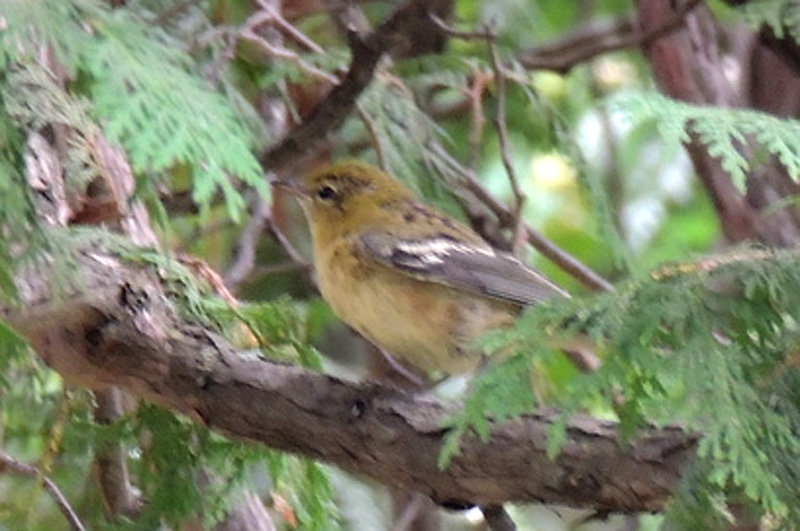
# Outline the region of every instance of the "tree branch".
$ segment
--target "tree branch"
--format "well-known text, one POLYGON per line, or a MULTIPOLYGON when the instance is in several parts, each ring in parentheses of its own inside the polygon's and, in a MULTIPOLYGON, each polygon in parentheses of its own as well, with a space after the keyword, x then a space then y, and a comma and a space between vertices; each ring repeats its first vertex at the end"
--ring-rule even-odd
MULTIPOLYGON (((119 441, 106 441, 95 453, 95 463, 102 499, 111 519, 115 520, 121 517, 127 517, 135 520, 144 504, 144 500, 140 498, 130 480, 124 445, 119 441)), ((95 399, 97 404, 95 410, 95 420, 101 424, 110 424, 124 415, 123 396, 120 390, 116 388, 111 388, 95 393, 95 399)))
POLYGON ((39 470, 34 467, 21 462, 5 454, 0 453, 0 472, 7 472, 16 475, 40 479, 45 489, 51 495, 59 510, 63 514, 73 531, 84 531, 86 529, 69 503, 52 480, 42 474, 39 470))
MULTIPOLYGON (((727 172, 696 135, 690 135, 690 140, 685 145, 700 180, 706 189, 716 210, 725 236, 732 243, 753 239, 771 245, 790 246, 800 239, 800 222, 791 209, 782 209, 769 213, 768 208, 776 199, 797 193, 795 184, 775 158, 757 166, 748 173, 747 193, 743 194, 736 188, 727 172)), ((712 13, 705 5, 688 15, 690 24, 678 32, 665 36, 645 47, 644 52, 653 69, 653 73, 661 91, 673 98, 695 104, 725 107, 737 107, 745 103, 738 88, 726 75, 719 36, 720 28, 712 13)), ((678 9, 671 0, 654 0, 638 4, 638 20, 643 32, 658 26, 665 17, 670 17, 678 9)), ((753 147, 745 143, 742 147, 742 155, 747 159, 754 158, 753 147)), ((773 93, 778 85, 772 85, 770 89, 773 93)), ((771 92, 765 99, 774 99, 771 92)), ((773 65, 770 75, 777 71, 773 65)), ((786 85, 780 85, 782 92, 786 85)))
POLYGON ((293 159, 302 157, 312 151, 314 147, 343 122, 353 109, 359 96, 369 84, 379 61, 387 53, 402 53, 414 45, 407 36, 422 26, 429 25, 436 29, 429 16, 426 2, 422 0, 410 0, 364 38, 355 31, 349 34, 352 57, 350 67, 340 83, 334 87, 328 95, 313 108, 303 122, 286 135, 282 140, 259 157, 260 162, 265 171, 278 170, 293 159))
POLYGON ((605 27, 588 26, 581 31, 567 37, 561 41, 523 51, 517 56, 521 65, 528 69, 542 69, 565 73, 577 65, 604 54, 637 46, 646 46, 653 42, 683 26, 688 15, 704 1, 702 0, 688 0, 668 16, 662 19, 653 27, 639 29, 629 21, 619 21, 605 27))
POLYGON ((113 385, 190 416, 227 435, 257 441, 277 449, 319 459, 393 487, 420 492, 445 505, 497 505, 508 501, 553 503, 605 511, 656 511, 663 508, 695 450, 697 437, 676 427, 644 429, 635 439, 621 445, 614 423, 577 416, 570 421, 562 452, 554 461, 547 456, 548 431, 558 416, 543 410, 493 427, 491 440, 486 444, 469 435, 462 440, 461 451, 446 470, 439 470, 436 464, 447 429, 442 426, 456 409, 425 394, 408 394, 369 383, 355 384, 237 351, 210 331, 180 319, 170 306, 155 274, 120 262, 113 256, 94 250, 79 253, 80 292, 54 296, 44 267, 16 278, 23 305, 0 310, 0 316, 31 342, 41 357, 68 380, 97 390, 113 385))
MULTIPOLYGON (((613 286, 609 282, 548 239, 542 234, 529 225, 524 224, 523 228, 529 243, 544 256, 592 291, 613 291, 613 286)), ((503 225, 513 227, 516 220, 511 209, 493 196, 484 186, 473 172, 463 166, 438 144, 432 144, 431 148, 448 166, 451 170, 461 178, 460 184, 490 210, 503 225)))

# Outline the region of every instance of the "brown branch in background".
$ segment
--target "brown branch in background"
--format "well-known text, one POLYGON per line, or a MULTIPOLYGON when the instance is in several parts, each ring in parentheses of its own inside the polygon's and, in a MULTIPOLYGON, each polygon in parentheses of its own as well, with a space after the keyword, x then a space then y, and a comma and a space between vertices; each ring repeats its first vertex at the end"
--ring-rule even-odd
POLYGON ((356 111, 366 130, 370 139, 370 143, 375 151, 379 166, 383 171, 388 171, 388 168, 385 153, 377 130, 374 122, 365 110, 361 104, 356 104, 356 111))
POLYGON ((493 122, 498 135, 502 160, 514 198, 514 204, 512 210, 512 225, 513 230, 512 247, 514 254, 518 256, 522 249, 525 237, 524 222, 522 211, 526 197, 520 187, 518 178, 511 158, 506 121, 506 80, 495 44, 495 35, 488 26, 485 31, 486 40, 497 90, 496 101, 496 110, 493 122))
POLYGON ((575 66, 586 61, 607 53, 639 46, 645 46, 683 26, 687 15, 701 4, 704 0, 688 0, 667 18, 654 27, 644 32, 639 31, 637 27, 629 21, 616 22, 600 33, 593 27, 553 44, 535 47, 519 53, 516 60, 524 67, 533 70, 549 70, 565 73, 575 66))
MULTIPOLYGON (((235 500, 232 505, 231 509, 222 521, 217 523, 214 527, 214 531, 247 531, 251 530, 260 531, 277 531, 279 528, 274 524, 272 515, 271 517, 260 497, 251 490, 246 489, 242 489, 231 497, 235 500)), ((191 529, 188 525, 182 529, 191 529)), ((203 528, 199 524, 197 528, 203 528)))
POLYGON ((471 31, 469 30, 460 30, 449 25, 439 17, 431 14, 431 20, 441 31, 450 36, 465 40, 486 40, 493 39, 494 35, 490 27, 484 27, 483 29, 471 31))
MULTIPOLYGON (((102 499, 105 507, 112 521, 121 517, 136 518, 144 504, 131 483, 127 465, 127 458, 124 446, 120 441, 108 440, 95 451, 95 462, 102 499)), ((96 405, 94 415, 97 422, 102 425, 107 425, 121 418, 125 413, 123 405, 124 396, 118 388, 112 388, 96 391, 95 396, 96 405)))
MULTIPOLYGON (((561 73, 565 73, 575 66, 606 53, 649 44, 683 26, 687 15, 701 4, 704 0, 689 0, 670 16, 651 29, 641 32, 631 20, 623 20, 601 25, 586 25, 576 32, 560 41, 522 51, 517 56, 517 61, 527 69, 551 70, 561 73)), ((451 36, 468 40, 485 39, 490 38, 486 30, 470 31, 455 29, 437 18, 432 17, 434 22, 442 31, 451 36)))
MULTIPOLYGON (((199 207, 193 198, 193 190, 181 190, 175 191, 164 189, 159 191, 158 198, 165 210, 173 215, 195 215, 199 213, 199 207)), ((223 198, 222 193, 218 190, 209 200, 209 205, 215 205, 221 203, 223 198)))
POLYGON ((328 83, 335 84, 339 81, 337 77, 315 66, 307 61, 294 51, 279 45, 274 44, 268 39, 259 34, 256 28, 260 24, 252 23, 246 23, 243 27, 239 29, 236 35, 243 40, 247 41, 258 46, 268 56, 294 63, 304 72, 312 76, 328 83))
POLYGON ((260 276, 272 275, 290 272, 298 272, 306 274, 311 269, 310 264, 299 264, 291 260, 289 261, 267 265, 259 265, 253 268, 253 273, 260 276))
POLYGON ((427 496, 414 492, 398 492, 392 494, 394 521, 391 525, 391 531, 414 531, 418 530, 429 531, 439 531, 441 527, 441 516, 437 506, 427 496))
POLYGON ((269 215, 269 206, 263 198, 257 197, 254 201, 251 218, 239 234, 239 238, 234 251, 234 259, 223 276, 225 285, 231 290, 235 292, 239 284, 245 280, 255 266, 256 260, 256 248, 262 233, 266 226, 269 215))
POLYGON ((278 28, 288 37, 307 50, 315 53, 322 54, 326 53, 324 49, 286 20, 280 12, 279 5, 270 0, 258 0, 258 3, 265 12, 271 17, 271 21, 275 23, 278 28))
POLYGON ((196 0, 181 0, 183 1, 176 2, 166 7, 161 11, 156 13, 155 25, 160 26, 166 26, 172 17, 176 16, 196 3, 196 0))
POLYGON ((527 50, 522 50, 520 54, 530 54, 538 57, 573 56, 577 50, 595 49, 599 46, 607 46, 612 42, 617 43, 622 39, 627 38, 636 31, 635 22, 632 17, 621 18, 616 20, 602 20, 594 19, 586 20, 581 17, 582 21, 574 30, 566 32, 560 40, 539 45, 527 50))
MULTIPOLYGON (((525 223, 524 228, 528 242, 543 255, 589 289, 597 291, 612 291, 613 287, 610 283, 531 227, 525 223)), ((438 144, 432 144, 430 149, 446 163, 449 168, 461 177, 461 181, 465 189, 471 193, 493 213, 502 224, 513 227, 514 219, 513 212, 505 205, 494 197, 483 185, 474 173, 462 165, 438 144)))
POLYGON ((352 57, 350 66, 340 83, 333 88, 328 95, 313 108, 301 123, 290 132, 278 143, 261 155, 259 159, 265 171, 277 170, 292 161, 303 157, 313 150, 326 136, 340 125, 352 111, 358 98, 371 81, 379 61, 387 53, 400 53, 408 48, 412 43, 407 42, 404 34, 411 28, 427 24, 428 19, 426 4, 423 0, 409 0, 392 15, 366 36, 362 38, 354 30, 349 34, 352 57))
POLYGON ((268 215, 266 219, 266 227, 276 240, 282 247, 292 261, 299 266, 311 270, 311 265, 295 247, 287 237, 273 221, 271 215, 268 215))
POLYGON ((466 189, 491 210, 501 224, 513 228, 515 236, 512 245, 517 250, 523 237, 543 255, 584 285, 593 290, 608 291, 613 290, 613 286, 597 274, 524 222, 521 212, 523 198, 508 150, 505 123, 504 83, 508 75, 498 58, 494 43, 494 36, 488 27, 478 31, 463 31, 454 29, 439 19, 431 16, 433 23, 440 29, 449 35, 467 39, 483 39, 488 43, 494 76, 498 85, 498 104, 495 123, 500 138, 502 159, 511 184, 515 199, 514 209, 510 209, 491 195, 480 182, 474 172, 463 166, 438 144, 432 145, 432 150, 456 172, 462 179, 466 189))
MULTIPOLYGON (((661 91, 673 98, 697 104, 728 107, 740 104, 738 94, 725 75, 718 46, 718 29, 711 13, 704 8, 693 15, 693 23, 680 33, 667 36, 644 48, 644 55, 652 67, 654 77, 661 91)), ((781 231, 766 228, 763 219, 734 185, 729 176, 696 135, 692 135, 691 140, 685 146, 699 179, 704 186, 715 207, 725 236, 731 243, 751 239, 760 239, 774 244, 771 238, 780 235, 781 231)), ((638 4, 638 24, 646 30, 660 25, 660 21, 673 12, 673 3, 667 0, 655 0, 638 4)))
POLYGON ((260 274, 267 274, 298 269, 308 273, 311 284, 315 285, 310 264, 273 222, 270 205, 259 197, 255 199, 251 218, 240 234, 234 253, 234 259, 223 276, 225 286, 235 292, 237 288, 253 271, 257 269, 260 274), (289 258, 291 262, 276 266, 261 268, 256 267, 256 249, 261 237, 264 232, 268 232, 281 247, 289 258))
POLYGON ((481 156, 486 120, 483 110, 483 95, 492 77, 480 70, 476 69, 474 77, 465 99, 469 103, 471 124, 469 137, 470 147, 470 152, 468 166, 475 171, 478 167, 481 156))
POLYGON ((74 531, 85 531, 85 527, 60 490, 51 479, 41 473, 41 471, 34 467, 23 463, 3 453, 0 453, 0 473, 7 473, 19 476, 34 478, 42 482, 45 489, 53 499, 59 510, 66 519, 70 528, 74 531))
POLYGON ((293 21, 300 20, 313 15, 325 13, 332 14, 337 14, 350 9, 354 7, 358 8, 362 5, 372 4, 376 3, 376 0, 327 0, 323 2, 284 2, 287 4, 284 8, 286 12, 285 16, 288 21, 293 21))
POLYGON ((312 264, 308 262, 281 230, 279 226, 274 222, 270 206, 259 199, 257 208, 249 224, 243 231, 239 241, 234 262, 229 268, 225 275, 225 284, 235 291, 237 285, 243 281, 255 268, 255 250, 259 237, 264 231, 268 232, 281 247, 290 260, 286 263, 256 269, 259 274, 268 274, 292 270, 301 270, 308 278, 309 284, 316 290, 316 281, 314 277, 312 264))
POLYGON ((325 54, 324 50, 313 41, 286 21, 280 14, 277 8, 268 1, 258 1, 261 8, 246 19, 242 25, 234 28, 226 27, 215 27, 197 37, 191 47, 196 47, 205 45, 215 40, 222 39, 225 43, 225 50, 214 62, 211 68, 210 79, 217 79, 224 64, 234 57, 236 46, 239 40, 246 41, 258 47, 265 55, 293 63, 304 72, 313 77, 332 84, 338 83, 337 77, 313 65, 293 50, 284 46, 276 39, 264 34, 264 27, 269 26, 273 29, 274 35, 285 34, 302 47, 315 53, 325 54))
POLYGON ((490 531, 514 531, 517 529, 512 519, 502 505, 489 505, 481 508, 483 514, 487 525, 490 531))
POLYGON ((230 34, 223 36, 225 43, 223 51, 215 58, 209 67, 206 77, 214 87, 218 87, 222 79, 223 72, 226 66, 235 58, 237 45, 236 35, 230 34))

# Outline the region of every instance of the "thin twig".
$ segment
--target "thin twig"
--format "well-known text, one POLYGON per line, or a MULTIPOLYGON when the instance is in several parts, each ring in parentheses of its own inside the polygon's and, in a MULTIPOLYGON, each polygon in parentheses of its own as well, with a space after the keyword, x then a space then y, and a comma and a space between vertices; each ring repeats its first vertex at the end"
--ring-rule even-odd
POLYGON ((342 11, 345 11, 351 8, 372 3, 376 3, 376 0, 344 0, 340 1, 329 1, 312 3, 308 2, 298 2, 292 5, 292 12, 287 16, 287 20, 297 20, 305 18, 309 16, 322 13, 335 14, 342 11))
POLYGON ((467 30, 459 30, 449 25, 439 17, 434 14, 430 14, 431 20, 447 35, 465 40, 488 40, 495 37, 490 27, 487 26, 480 30, 469 31, 467 30))
POLYGON ((270 206, 259 197, 254 204, 252 216, 246 227, 242 230, 236 251, 236 257, 224 276, 226 286, 233 291, 251 273, 256 266, 256 248, 263 232, 267 231, 282 248, 290 260, 290 264, 281 264, 272 272, 285 271, 291 269, 298 269, 307 272, 313 285, 314 285, 311 265, 280 230, 273 221, 270 206))
POLYGON ((275 240, 282 248, 291 261, 307 274, 308 280, 310 284, 315 290, 319 289, 315 278, 313 265, 300 253, 288 238, 274 221, 270 208, 264 218, 264 227, 272 236, 275 240))
POLYGON ((280 29, 298 44, 312 52, 320 54, 326 54, 325 50, 319 45, 286 20, 275 6, 267 0, 259 0, 259 5, 272 16, 272 19, 280 29))
MULTIPOLYGON (((686 16, 701 4, 704 0, 689 0, 670 17, 657 27, 643 33, 637 30, 636 25, 628 20, 616 22, 599 32, 593 27, 553 44, 536 47, 520 53, 518 59, 521 65, 528 69, 542 69, 565 73, 578 64, 607 53, 636 46, 645 46, 681 27, 684 23, 686 16)), ((488 39, 487 30, 468 31, 455 29, 437 17, 432 16, 433 22, 448 35, 467 40, 484 40, 488 39)))
MULTIPOLYGON (((589 288, 596 291, 613 291, 613 286, 589 268, 534 229, 526 224, 525 230, 528 242, 543 255, 584 285, 589 288)), ((491 195, 472 172, 463 166, 438 144, 432 144, 431 149, 456 173, 461 177, 464 187, 488 208, 497 218, 502 223, 510 225, 513 221, 513 214, 508 207, 491 195)))
POLYGON ((224 275, 224 283, 231 290, 235 291, 239 284, 248 276, 255 266, 256 249, 264 229, 267 225, 267 219, 269 215, 269 207, 262 197, 257 197, 254 202, 252 215, 247 224, 241 232, 236 246, 234 259, 224 275))
POLYGON ((174 16, 183 11, 195 3, 195 0, 185 0, 173 4, 156 15, 156 26, 165 26, 170 20, 174 16))
POLYGON ((483 95, 491 76, 477 68, 471 87, 467 92, 467 98, 471 111, 471 118, 472 122, 469 136, 470 148, 469 167, 473 169, 477 169, 480 159, 486 120, 483 110, 483 95))
POLYGON ((430 503, 424 495, 416 493, 411 495, 411 499, 405 506, 392 527, 392 531, 409 531, 417 518, 426 508, 426 502, 430 503))
POLYGON ((542 69, 565 73, 576 65, 604 54, 636 46, 645 46, 683 26, 687 15, 703 3, 703 0, 690 0, 684 4, 671 16, 658 26, 649 31, 642 33, 636 28, 635 24, 625 23, 618 23, 611 27, 606 39, 596 38, 588 40, 582 35, 575 36, 567 40, 549 45, 537 47, 523 52, 518 55, 519 64, 528 69, 542 69))
POLYGON ((491 531, 515 531, 517 528, 515 524, 507 512, 502 505, 488 505, 481 508, 485 521, 491 531))
MULTIPOLYGON (((109 439, 96 449, 94 460, 101 496, 110 518, 115 520, 121 517, 136 518, 145 504, 132 484, 127 466, 125 446, 121 441, 109 439)), ((107 389, 95 391, 94 395, 96 404, 94 411, 95 420, 102 425, 108 425, 120 419, 125 413, 123 402, 125 397, 122 390, 116 387, 112 387, 107 389)))
POLYGON ((395 50, 401 50, 406 41, 402 37, 413 27, 419 24, 422 12, 426 12, 424 0, 409 0, 371 32, 363 38, 354 32, 350 34, 352 58, 348 71, 337 85, 306 116, 303 122, 296 127, 279 142, 260 156, 259 160, 265 170, 276 170, 288 164, 291 160, 305 156, 323 140, 349 116, 358 98, 370 83, 373 78, 376 67, 383 56, 395 50))
POLYGON ((222 35, 226 45, 223 50, 213 61, 206 76, 209 81, 214 85, 218 85, 220 80, 223 69, 235 56, 237 39, 236 39, 234 34, 230 33, 222 35))
MULTIPOLYGON (((459 30, 450 26, 440 18, 435 15, 431 14, 430 18, 445 34, 467 40, 479 40, 486 41, 489 46, 490 55, 494 51, 495 56, 493 59, 492 72, 491 77, 497 76, 498 69, 505 78, 515 81, 522 84, 526 84, 530 81, 525 77, 512 71, 508 71, 502 63, 497 60, 496 49, 492 50, 497 36, 491 27, 487 25, 482 30, 470 31, 459 30)), ((477 75, 487 75, 479 70, 477 75)))
POLYGON ((0 453, 0 472, 5 472, 20 476, 35 478, 41 481, 45 489, 51 496, 54 500, 60 512, 64 515, 70 526, 75 531, 85 531, 85 527, 60 490, 49 478, 41 473, 41 471, 34 467, 23 463, 3 453, 0 453))
POLYGON ((385 171, 388 170, 385 153, 380 138, 380 136, 373 121, 361 104, 356 104, 356 111, 365 127, 370 138, 370 142, 377 156, 379 167, 385 171))
POLYGON ((506 80, 496 48, 494 31, 487 27, 485 31, 486 39, 497 89, 496 104, 496 110, 493 122, 498 135, 501 153, 501 158, 514 196, 513 215, 513 237, 512 242, 514 255, 519 255, 525 235, 522 214, 522 210, 525 200, 525 196, 520 187, 518 179, 509 150, 506 117, 506 80))
POLYGON ((304 59, 294 51, 284 47, 275 45, 271 43, 265 38, 260 35, 252 28, 245 25, 238 33, 239 38, 257 45, 268 55, 276 58, 281 59, 295 63, 300 69, 314 77, 328 82, 335 85, 339 82, 338 77, 316 67, 304 59))
MULTIPOLYGON (((297 65, 301 70, 314 77, 335 85, 339 82, 339 78, 317 67, 310 63, 293 50, 272 42, 259 33, 259 28, 268 23, 274 24, 277 29, 308 50, 320 54, 326 54, 325 50, 294 27, 280 15, 274 7, 263 1, 260 4, 263 8, 253 14, 239 27, 216 27, 198 37, 195 41, 194 46, 202 46, 221 38, 226 40, 226 49, 221 58, 225 60, 240 39, 256 45, 268 56, 288 61, 297 65)), ((217 70, 220 65, 214 65, 217 70)))
POLYGON ((282 247, 292 261, 301 267, 311 270, 311 266, 307 260, 303 256, 294 246, 291 242, 283 233, 274 222, 270 215, 266 219, 266 227, 277 241, 282 247))

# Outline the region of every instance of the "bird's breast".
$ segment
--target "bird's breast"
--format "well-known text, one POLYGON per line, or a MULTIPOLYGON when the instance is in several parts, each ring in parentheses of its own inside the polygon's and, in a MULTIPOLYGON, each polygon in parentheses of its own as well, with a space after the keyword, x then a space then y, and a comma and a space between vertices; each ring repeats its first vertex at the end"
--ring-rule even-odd
POLYGON ((480 362, 480 352, 475 349, 474 340, 488 330, 513 323, 513 315, 505 308, 492 301, 460 292, 439 284, 416 279, 404 273, 359 257, 358 250, 344 244, 330 248, 329 253, 317 256, 317 261, 323 265, 318 272, 319 285, 323 296, 340 318, 389 354, 406 360, 423 369, 444 371, 451 374, 473 370, 480 362))

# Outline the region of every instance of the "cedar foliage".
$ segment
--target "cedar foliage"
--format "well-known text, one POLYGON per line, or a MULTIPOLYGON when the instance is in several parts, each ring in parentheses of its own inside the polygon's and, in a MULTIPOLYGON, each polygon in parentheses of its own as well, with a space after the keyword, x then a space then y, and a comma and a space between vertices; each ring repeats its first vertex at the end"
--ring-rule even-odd
MULTIPOLYGON (((198 44, 196 38, 214 29, 208 4, 180 8, 177 1, 140 1, 114 9, 97 0, 0 1, 0 230, 0 297, 14 299, 14 272, 45 256, 59 256, 90 237, 118 256, 162 270, 173 287, 172 303, 184 313, 230 334, 244 322, 260 336, 261 354, 319 369, 322 365, 312 346, 321 318, 315 305, 285 298, 231 309, 201 287, 189 271, 161 251, 136 249, 98 229, 52 231, 40 226, 33 213, 34 198, 25 180, 27 145, 34 134, 56 123, 77 131, 63 156, 66 184, 80 190, 97 172, 86 143, 98 131, 124 148, 137 178, 138 192, 160 216, 165 234, 176 232, 159 202, 158 186, 187 185, 201 210, 199 219, 242 219, 251 188, 264 197, 268 192, 255 155, 271 134, 245 95, 256 86, 288 98, 287 82, 302 82, 310 75, 293 60, 247 61, 219 72, 214 68, 227 49, 216 42, 198 44), (62 87, 41 60, 42 49, 50 50, 71 81, 62 87), (225 200, 222 213, 211 204, 216 192, 225 200), (159 18, 174 7, 179 15, 165 21, 159 18)), ((646 423, 676 423, 703 433, 698 459, 671 509, 670 518, 694 528, 718 526, 726 518, 725 499, 749 501, 756 511, 789 529, 800 521, 800 444, 796 434, 800 416, 800 382, 795 368, 800 328, 800 258, 796 252, 746 247, 699 261, 668 264, 620 283, 614 292, 557 302, 528 310, 514 329, 493 334, 484 341, 488 351, 514 349, 514 356, 487 369, 473 381, 440 463, 444 466, 458 447, 458 438, 471 429, 486 438, 490 419, 500 420, 524 413, 543 401, 568 413, 583 410, 616 418, 628 435, 646 423), (578 374, 559 353, 543 348, 542 334, 579 334, 591 336, 601 348, 603 366, 593 374, 578 374)), ((332 489, 322 465, 229 440, 155 406, 140 406, 135 413, 107 426, 92 421, 90 393, 65 389, 57 376, 45 370, 10 328, 0 323, 0 395, 3 404, 3 448, 36 459, 78 493, 94 450, 108 440, 122 441, 136 456, 132 473, 148 504, 137 521, 114 524, 132 528, 176 525, 195 514, 209 524, 221 518, 234 490, 257 463, 267 463, 274 491, 289 499, 303 529, 331 529, 337 516, 332 489), (199 490, 196 479, 202 469, 225 480, 199 490)), ((461 43, 438 55, 387 66, 405 85, 380 76, 361 98, 362 117, 353 116, 344 126, 342 138, 363 137, 368 127, 388 168, 445 209, 460 215, 459 200, 445 189, 462 178, 440 148, 465 154, 466 130, 436 122, 418 95, 438 90, 467 91, 470 73, 490 68, 484 48, 461 43)), ((666 141, 676 145, 697 134, 742 191, 760 152, 776 156, 795 181, 800 173, 800 136, 797 122, 751 111, 697 107, 645 91, 615 103, 641 129, 651 122, 666 141)), ((582 168, 577 149, 565 133, 570 117, 561 115, 538 93, 539 86, 523 73, 512 78, 511 102, 526 111, 508 117, 512 127, 537 138, 540 150, 559 146, 582 168)), ((796 6, 784 1, 750 3, 743 11, 744 20, 798 37, 796 6)), ((585 168, 582 181, 598 213, 597 227, 613 247, 621 246, 607 202, 585 168)), ((346 43, 337 40, 327 55, 298 55, 310 65, 332 72, 346 63, 346 43)), ((24 493, 4 506, 0 518, 29 523, 38 496, 24 502, 24 493)), ((104 522, 99 509, 85 511, 89 522, 104 522)), ((554 430, 551 451, 555 455, 564 434, 554 430)), ((461 15, 479 18, 470 3, 461 15)), ((52 282, 71 282, 68 272, 52 282)))

